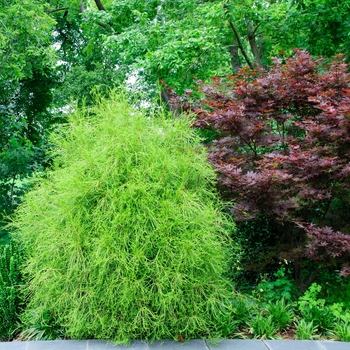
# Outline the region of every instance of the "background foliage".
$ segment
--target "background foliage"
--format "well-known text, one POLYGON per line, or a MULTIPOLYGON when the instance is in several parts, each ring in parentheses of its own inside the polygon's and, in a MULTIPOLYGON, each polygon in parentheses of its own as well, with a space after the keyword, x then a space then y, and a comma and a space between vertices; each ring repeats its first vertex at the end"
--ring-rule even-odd
POLYGON ((43 7, 39 1, 6 1, 2 0, 0 14, 0 109, 0 243, 5 237, 5 231, 1 224, 6 216, 12 212, 18 203, 25 187, 23 180, 35 170, 39 170, 45 162, 46 135, 47 129, 52 122, 52 117, 48 110, 52 99, 53 76, 52 72, 54 61, 53 51, 50 47, 54 22, 44 11, 43 7))

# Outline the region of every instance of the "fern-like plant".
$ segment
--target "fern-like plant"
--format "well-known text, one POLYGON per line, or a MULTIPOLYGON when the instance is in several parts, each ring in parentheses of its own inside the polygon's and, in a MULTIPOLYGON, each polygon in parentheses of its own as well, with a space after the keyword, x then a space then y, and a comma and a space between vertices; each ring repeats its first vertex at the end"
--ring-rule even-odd
POLYGON ((72 338, 101 338, 123 342, 135 339, 189 338, 218 335, 216 324, 223 322, 223 317, 231 317, 229 312, 232 295, 231 287, 224 277, 227 271, 229 241, 227 232, 234 228, 221 213, 221 204, 214 190, 214 171, 206 160, 205 151, 196 135, 190 128, 190 121, 182 119, 147 118, 130 107, 123 99, 114 96, 111 100, 101 102, 91 110, 74 113, 67 128, 53 137, 57 150, 55 167, 39 180, 35 188, 27 194, 14 219, 14 224, 25 246, 28 258, 25 270, 30 280, 29 289, 30 301, 26 316, 27 323, 33 317, 32 324, 40 324, 40 317, 47 315, 72 338))

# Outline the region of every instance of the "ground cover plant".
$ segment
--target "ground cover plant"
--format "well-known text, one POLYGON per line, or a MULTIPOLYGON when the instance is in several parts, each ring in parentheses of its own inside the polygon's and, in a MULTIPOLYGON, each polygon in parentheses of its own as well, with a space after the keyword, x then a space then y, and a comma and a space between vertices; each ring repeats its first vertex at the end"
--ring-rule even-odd
POLYGON ((215 132, 215 139, 210 146, 209 159, 217 171, 223 196, 233 202, 230 209, 235 221, 242 223, 245 234, 240 238, 255 245, 245 247, 251 259, 246 262, 247 267, 259 253, 265 253, 265 260, 260 269, 266 269, 269 264, 276 268, 279 263, 286 261, 290 263, 299 291, 305 291, 324 267, 339 269, 342 276, 349 276, 350 248, 349 221, 350 205, 350 95, 348 67, 340 55, 328 63, 321 59, 314 60, 306 51, 297 50, 294 57, 286 59, 275 59, 269 70, 259 68, 255 70, 243 69, 236 75, 213 79, 211 84, 199 83, 197 92, 187 91, 187 102, 180 101, 184 109, 195 113, 197 120, 195 126, 215 132), (254 241, 250 235, 259 239, 254 241))
POLYGON ((57 337, 62 333, 71 338, 93 338, 126 341, 133 339, 185 339, 208 336, 225 336, 233 330, 226 328, 233 318, 230 313, 233 294, 231 285, 225 277, 228 270, 230 240, 229 235, 234 226, 221 213, 222 205, 214 189, 215 173, 206 160, 205 150, 186 119, 170 120, 155 117, 147 118, 133 109, 121 98, 114 96, 108 101, 97 102, 96 107, 77 112, 71 116, 69 124, 53 137, 56 150, 54 168, 38 178, 35 186, 26 196, 14 219, 13 227, 17 230, 17 237, 23 242, 26 254, 25 273, 28 278, 29 304, 22 318, 27 328, 38 327, 37 332, 32 329, 28 333, 44 336, 42 329, 47 328, 51 333, 57 326, 57 337))
MULTIPOLYGON (((288 299, 282 297, 280 286, 285 285, 288 278, 291 285, 296 282, 290 277, 278 273, 275 280, 266 280, 258 284, 250 295, 246 292, 238 295, 233 303, 233 307, 235 319, 235 326, 229 337, 236 338, 288 339, 311 340, 321 339, 326 340, 350 341, 350 315, 348 306, 349 294, 338 298, 336 302, 329 298, 327 290, 317 283, 313 283, 304 293, 287 295, 288 299)), ((344 287, 345 281, 341 283, 337 282, 333 285, 332 289, 344 287)), ((325 280, 321 284, 326 285, 325 280)))
POLYGON ((22 262, 22 254, 20 245, 15 241, 11 241, 11 243, 0 245, 0 321, 0 339, 8 340, 8 339, 12 338, 14 332, 18 326, 19 320, 18 316, 21 312, 24 305, 23 295, 21 291, 21 287, 23 284, 23 278, 20 269, 22 262))

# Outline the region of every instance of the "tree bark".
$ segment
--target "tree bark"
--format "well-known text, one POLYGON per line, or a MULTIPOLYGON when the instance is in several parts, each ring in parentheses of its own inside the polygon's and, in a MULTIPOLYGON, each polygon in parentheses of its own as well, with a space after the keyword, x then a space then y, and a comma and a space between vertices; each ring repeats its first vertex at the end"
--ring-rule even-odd
POLYGON ((297 286, 298 290, 301 292, 305 292, 310 286, 314 281, 317 275, 321 268, 319 267, 311 273, 307 280, 304 282, 302 275, 301 258, 295 258, 294 263, 294 276, 297 286))
POLYGON ((251 23, 249 23, 247 27, 248 31, 248 38, 249 42, 252 52, 257 64, 260 66, 262 65, 261 63, 261 59, 258 47, 256 41, 256 31, 258 27, 258 25, 254 30, 251 23))
POLYGON ((233 73, 236 73, 242 66, 242 64, 239 55, 237 43, 229 46, 229 49, 231 65, 233 73))
POLYGON ((54 13, 56 12, 68 10, 68 8, 66 7, 62 7, 60 8, 59 8, 51 10, 45 10, 44 12, 48 14, 54 13))
MULTIPOLYGON (((104 28, 107 28, 108 25, 100 21, 95 22, 100 26, 104 28)), ((80 2, 80 10, 82 14, 85 10, 85 7, 83 2, 80 2)))
POLYGON ((83 13, 85 11, 85 7, 83 2, 79 2, 81 3, 79 4, 81 13, 83 13))
POLYGON ((165 104, 168 111, 172 113, 174 117, 179 117, 180 113, 181 113, 180 108, 181 110, 180 105, 177 104, 172 102, 171 99, 171 98, 166 90, 167 89, 162 89, 161 92, 161 98, 162 100, 165 104))
POLYGON ((95 0, 95 3, 97 7, 100 11, 106 11, 103 5, 100 0, 95 0))
POLYGON ((254 68, 243 46, 238 33, 235 27, 232 22, 233 21, 229 21, 230 26, 235 36, 238 46, 242 53, 247 63, 251 69, 255 69, 254 68))

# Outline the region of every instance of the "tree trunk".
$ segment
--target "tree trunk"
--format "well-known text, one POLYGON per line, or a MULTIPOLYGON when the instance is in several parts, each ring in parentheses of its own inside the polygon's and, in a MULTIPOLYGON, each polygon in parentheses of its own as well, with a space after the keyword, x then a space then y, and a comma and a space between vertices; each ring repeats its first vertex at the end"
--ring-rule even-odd
POLYGON ((83 2, 80 2, 79 7, 80 7, 80 11, 82 14, 85 10, 85 7, 83 2))
POLYGON ((181 113, 181 108, 179 104, 171 100, 171 96, 169 94, 166 90, 167 89, 162 89, 161 92, 161 98, 162 100, 165 104, 168 111, 171 112, 174 117, 179 117, 179 116, 181 113))
POLYGON ((95 0, 95 3, 97 7, 100 11, 106 11, 103 5, 100 0, 95 0))
POLYGON ((252 52, 256 62, 260 67, 261 65, 261 59, 258 47, 256 41, 256 34, 255 36, 256 30, 258 28, 253 29, 251 22, 247 27, 248 33, 248 38, 251 49, 252 52))
POLYGON ((229 21, 229 24, 235 36, 235 43, 236 41, 239 48, 247 63, 251 69, 254 69, 254 67, 252 63, 251 63, 247 54, 244 48, 240 39, 240 37, 237 31, 237 30, 232 22, 233 21, 229 21))
POLYGON ((241 59, 240 61, 238 46, 236 45, 230 45, 229 47, 229 51, 231 59, 230 58, 231 64, 231 66, 234 74, 235 73, 242 67, 241 59))
POLYGON ((298 290, 303 293, 307 290, 314 281, 318 273, 321 269, 321 267, 319 267, 311 273, 307 280, 304 282, 302 275, 301 258, 295 258, 294 261, 294 276, 297 286, 298 290))

